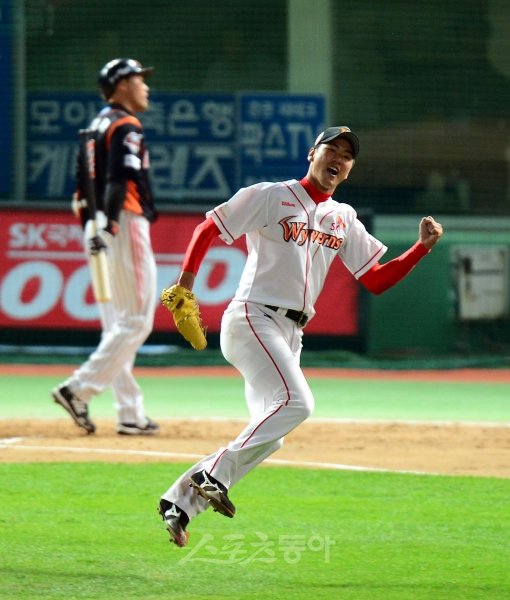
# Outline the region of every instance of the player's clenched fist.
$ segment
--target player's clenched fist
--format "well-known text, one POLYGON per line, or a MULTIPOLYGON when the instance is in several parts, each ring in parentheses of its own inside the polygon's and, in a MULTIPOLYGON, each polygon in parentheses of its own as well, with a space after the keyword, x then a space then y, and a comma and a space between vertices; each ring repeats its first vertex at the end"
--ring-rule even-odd
POLYGON ((443 228, 441 224, 436 221, 433 217, 429 216, 422 219, 420 223, 419 231, 419 235, 420 241, 426 248, 431 249, 437 242, 443 233, 443 228))

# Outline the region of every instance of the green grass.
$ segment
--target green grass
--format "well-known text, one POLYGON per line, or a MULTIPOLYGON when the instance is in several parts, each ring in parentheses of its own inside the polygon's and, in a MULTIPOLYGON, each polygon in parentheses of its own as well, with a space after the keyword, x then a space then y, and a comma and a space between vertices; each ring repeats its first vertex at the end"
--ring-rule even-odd
POLYGON ((230 492, 239 512, 231 521, 209 510, 192 521, 189 546, 181 550, 170 544, 155 509, 159 496, 186 466, 170 464, 79 464, 1 464, 0 517, 2 532, 0 539, 0 596, 5 600, 62 599, 112 600, 130 598, 145 600, 168 598, 189 599, 325 599, 382 600, 403 599, 444 600, 510 598, 510 525, 508 504, 510 481, 505 479, 313 471, 276 468, 258 468, 230 492))
MULTIPOLYGON (((308 380, 316 398, 316 406, 313 417, 328 418, 399 420, 459 420, 510 422, 510 407, 507 384, 392 381, 384 381, 353 379, 322 379, 313 376, 308 380)), ((145 394, 147 413, 154 418, 181 418, 197 416, 247 417, 242 378, 188 377, 156 378, 139 376, 138 380, 145 394)), ((1 376, 0 381, 2 396, 0 403, 0 418, 58 418, 63 416, 62 410, 51 402, 49 391, 62 380, 51 376, 25 377, 1 376)), ((90 406, 92 417, 114 417, 112 394, 107 391, 94 399, 90 406)))
MULTIPOLYGON (((135 598, 141 600, 181 599, 334 600, 499 600, 510 599, 510 479, 420 476, 384 473, 335 472, 259 467, 230 492, 239 512, 232 521, 210 511, 192 521, 189 546, 181 550, 172 545, 155 510, 158 498, 186 466, 171 464, 60 464, 0 464, 0 598, 4 600, 63 599, 111 600, 135 598)), ((317 403, 315 417, 382 419, 510 421, 507 384, 423 383, 309 378, 317 403)), ((198 416, 246 417, 242 378, 140 378, 149 414, 155 418, 198 416)), ((48 391, 61 380, 54 377, 5 377, 1 377, 0 418, 68 418, 51 400, 48 391)), ((93 416, 114 418, 111 393, 107 391, 90 404, 93 416)))

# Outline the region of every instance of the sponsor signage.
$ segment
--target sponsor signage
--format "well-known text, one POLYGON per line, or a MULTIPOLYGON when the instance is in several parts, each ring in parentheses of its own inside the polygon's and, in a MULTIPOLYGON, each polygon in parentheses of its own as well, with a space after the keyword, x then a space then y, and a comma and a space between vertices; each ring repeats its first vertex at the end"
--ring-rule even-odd
MULTIPOLYGON (((324 127, 325 105, 324 95, 262 94, 154 94, 148 111, 141 116, 151 156, 151 176, 155 198, 161 201, 216 204, 227 199, 240 188, 262 180, 271 181, 299 178, 305 174, 307 167, 306 156, 318 132, 324 127)), ((49 199, 70 198, 74 188, 75 159, 78 143, 78 130, 87 126, 103 105, 98 95, 93 93, 47 92, 29 92, 27 102, 27 197, 33 199, 49 199)))
MULTIPOLYGON (((92 293, 89 272, 82 246, 82 229, 70 211, 0 211, 0 327, 31 329, 86 330, 99 328, 98 314, 92 293)), ((211 333, 219 332, 222 313, 235 292, 246 260, 245 242, 243 237, 230 247, 218 239, 208 251, 196 279, 194 290, 199 300, 203 319, 211 333)), ((339 259, 333 265, 324 289, 316 306, 317 314, 306 328, 307 333, 318 335, 345 336, 359 336, 358 315, 359 285, 347 271, 339 259)), ((158 292, 177 280, 187 244, 195 227, 204 217, 199 214, 162 214, 152 228, 152 241, 158 268, 158 292)), ((154 332, 175 331, 171 315, 159 304, 155 319, 154 332)))

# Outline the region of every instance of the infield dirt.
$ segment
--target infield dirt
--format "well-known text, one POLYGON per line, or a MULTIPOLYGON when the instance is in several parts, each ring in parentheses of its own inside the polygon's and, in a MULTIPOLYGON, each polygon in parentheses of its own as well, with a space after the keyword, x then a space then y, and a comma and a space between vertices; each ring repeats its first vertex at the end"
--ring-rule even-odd
MULTIPOLYGON (((326 422, 310 419, 287 436, 283 448, 271 457, 274 461, 288 461, 296 465, 329 468, 347 467, 460 475, 510 477, 510 427, 505 425, 405 423, 326 422)), ((184 419, 161 421, 161 431, 155 436, 120 436, 116 434, 113 420, 96 420, 97 432, 91 436, 84 435, 67 417, 55 420, 40 420, 18 419, 0 420, 0 462, 104 461, 111 462, 163 462, 167 461, 194 462, 199 456, 211 453, 235 437, 245 425, 243 421, 184 419)), ((509 370, 497 371, 464 370, 460 372, 414 372, 414 377, 437 377, 442 380, 460 377, 465 381, 510 381, 509 370)), ((39 367, 48 375, 48 367, 14 365, 1 367, 1 372, 35 375, 39 367)), ((186 369, 145 369, 138 373, 167 376, 189 374, 186 369)), ((378 373, 379 377, 411 378, 411 372, 378 373)), ((51 368, 55 375, 68 373, 69 366, 56 366, 51 368)), ((223 376, 236 372, 227 368, 207 369, 223 376)), ((337 369, 321 370, 321 375, 340 376, 337 369)), ((376 373, 364 372, 365 377, 375 377, 376 373)))

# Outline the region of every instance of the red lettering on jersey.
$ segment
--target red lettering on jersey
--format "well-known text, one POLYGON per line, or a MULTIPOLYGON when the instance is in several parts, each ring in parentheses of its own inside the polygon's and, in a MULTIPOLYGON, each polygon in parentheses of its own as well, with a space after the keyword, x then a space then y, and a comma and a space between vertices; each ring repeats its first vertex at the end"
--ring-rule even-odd
POLYGON ((334 250, 338 250, 342 244, 343 240, 343 238, 339 238, 334 236, 329 236, 329 238, 326 242, 325 245, 329 248, 330 248, 334 250))
MULTIPOLYGON (((287 242, 292 239, 293 241, 297 241, 305 227, 305 223, 293 222, 289 224, 289 220, 293 218, 293 216, 290 216, 283 219, 278 223, 282 226, 284 239, 287 242)), ((299 241, 299 245, 303 245, 304 241, 299 241)))
POLYGON ((307 240, 309 236, 309 230, 304 228, 303 229, 301 233, 301 239, 298 243, 300 246, 304 244, 307 240))
POLYGON ((283 238, 286 242, 293 241, 301 246, 310 238, 313 243, 327 247, 338 251, 344 239, 328 234, 319 230, 313 230, 306 228, 306 224, 302 222, 288 222, 294 217, 289 215, 278 222, 282 226, 283 232, 283 238))
POLYGON ((346 227, 344 222, 340 215, 335 216, 335 220, 331 225, 330 230, 336 233, 340 230, 345 228, 346 227))
POLYGON ((325 233, 318 231, 314 242, 320 245, 324 244, 324 242, 330 237, 326 234, 323 234, 325 233))

